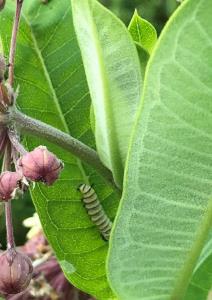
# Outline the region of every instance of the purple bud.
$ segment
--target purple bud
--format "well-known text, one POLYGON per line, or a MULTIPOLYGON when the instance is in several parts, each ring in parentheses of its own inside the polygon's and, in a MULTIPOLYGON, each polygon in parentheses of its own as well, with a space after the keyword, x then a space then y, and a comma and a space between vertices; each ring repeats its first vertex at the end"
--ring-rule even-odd
POLYGON ((56 157, 53 153, 49 152, 45 146, 39 146, 32 151, 27 153, 20 159, 19 164, 22 169, 23 174, 28 180, 35 181, 41 181, 47 184, 48 185, 52 185, 58 178, 63 166, 62 162, 56 157))
POLYGON ((19 187, 19 182, 21 181, 22 177, 21 173, 17 172, 15 172, 5 171, 7 172, 3 172, 0 177, 0 201, 7 201, 12 199, 13 197, 14 199, 16 189, 19 187))
POLYGON ((4 252, 0 255, 0 292, 3 294, 15 294, 19 293, 27 288, 30 282, 32 277, 33 269, 31 261, 28 256, 19 252, 12 248, 4 252))
POLYGON ((5 5, 6 0, 0 0, 0 11, 3 10, 3 9, 5 5))

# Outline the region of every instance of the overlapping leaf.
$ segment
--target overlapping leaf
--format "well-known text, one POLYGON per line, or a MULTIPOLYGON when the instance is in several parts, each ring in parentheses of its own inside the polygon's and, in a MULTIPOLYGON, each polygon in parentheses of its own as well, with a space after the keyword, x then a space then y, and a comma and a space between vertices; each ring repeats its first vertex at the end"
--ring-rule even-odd
POLYGON ((137 109, 141 97, 142 81, 136 49, 128 31, 122 22, 95 0, 83 0, 85 1, 72 0, 73 14, 73 18, 80 47, 90 90, 94 109, 96 123, 95 130, 95 134, 98 152, 105 165, 112 170, 115 180, 119 186, 122 186, 124 167, 129 144, 129 140, 137 109))
POLYGON ((186 0, 172 17, 164 30, 148 64, 142 105, 140 109, 140 114, 131 147, 124 185, 124 194, 113 233, 109 258, 109 276, 111 284, 119 299, 144 300, 179 300, 183 298, 195 265, 200 254, 211 226, 212 210, 212 156, 211 152, 212 142, 212 30, 211 22, 212 8, 210 0, 186 0))
MULTIPOLYGON (((41 1, 33 0, 25 0, 22 20, 18 40, 15 71, 16 77, 16 85, 20 84, 20 93, 18 99, 18 104, 25 113, 50 124, 62 130, 67 132, 93 146, 93 138, 90 128, 89 118, 90 104, 90 99, 80 54, 74 32, 72 21, 70 0, 59 1, 55 0, 50 1, 48 5, 44 5, 41 1)), ((85 182, 94 183, 95 188, 108 214, 113 217, 118 203, 117 197, 113 192, 97 174, 67 152, 53 145, 48 144, 49 148, 65 162, 65 168, 59 181, 50 188, 40 185, 33 190, 32 196, 46 235, 56 254, 66 275, 77 287, 94 295, 100 299, 113 298, 105 276, 105 258, 108 248, 107 244, 101 237, 95 226, 91 222, 80 200, 81 196, 77 190, 80 183, 85 182)), ((7 8, 0 16, 0 33, 6 54, 10 38, 14 3, 7 1, 7 8)), ((29 136, 26 140, 29 148, 46 142, 29 136)))
POLYGON ((208 296, 210 291, 212 291, 212 233, 211 231, 210 237, 207 242, 205 246, 198 262, 191 280, 187 291, 186 294, 185 300, 206 300, 208 296))

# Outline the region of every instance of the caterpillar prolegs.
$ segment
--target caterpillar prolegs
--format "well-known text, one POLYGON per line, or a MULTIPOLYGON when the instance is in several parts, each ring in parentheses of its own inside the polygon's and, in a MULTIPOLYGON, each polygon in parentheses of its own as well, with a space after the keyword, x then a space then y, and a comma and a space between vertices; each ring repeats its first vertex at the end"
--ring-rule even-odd
POLYGON ((81 184, 83 185, 80 185, 79 189, 83 196, 83 201, 85 205, 85 207, 92 221, 98 228, 105 240, 109 240, 111 230, 112 226, 112 223, 106 214, 100 202, 94 189, 90 186, 86 184, 81 184))

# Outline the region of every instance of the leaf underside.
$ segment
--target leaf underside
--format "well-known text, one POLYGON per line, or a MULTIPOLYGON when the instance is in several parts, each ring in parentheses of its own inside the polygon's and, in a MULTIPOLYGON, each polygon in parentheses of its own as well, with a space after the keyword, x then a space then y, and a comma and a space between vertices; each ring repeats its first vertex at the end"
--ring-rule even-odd
POLYGON ((143 101, 135 130, 125 174, 123 198, 113 230, 108 263, 109 280, 119 299, 166 300, 178 300, 183 298, 197 260, 207 237, 211 226, 212 210, 212 189, 211 185, 212 179, 212 100, 212 30, 211 21, 212 9, 211 0, 188 0, 183 3, 167 24, 149 61, 144 87, 143 101))
MULTIPOLYGON (((72 23, 70 0, 59 1, 53 0, 47 5, 43 5, 39 0, 25 0, 18 41, 15 71, 15 84, 20 86, 20 92, 17 103, 21 110, 29 115, 52 125, 66 132, 88 144, 94 147, 94 140, 90 126, 89 118, 90 106, 90 99, 81 58, 72 23)), ((118 197, 93 170, 83 164, 69 153, 45 141, 32 137, 26 137, 26 143, 29 149, 41 144, 45 144, 64 161, 65 167, 61 177, 56 184, 48 188, 41 184, 32 191, 32 197, 43 226, 44 231, 68 279, 79 288, 95 296, 99 299, 112 299, 113 295, 108 285, 105 273, 105 259, 108 249, 108 244, 102 238, 96 227, 92 224, 81 202, 81 196, 77 189, 80 183, 92 183, 108 215, 113 219, 118 203, 118 197)), ((8 48, 11 32, 14 4, 8 1, 5 10, 0 16, 0 33, 5 52, 8 53, 8 48)))
POLYGON ((112 170, 116 183, 120 186, 122 186, 123 175, 126 157, 128 149, 132 126, 134 122, 135 114, 141 97, 142 79, 140 72, 138 56, 136 52, 136 48, 130 35, 124 24, 109 11, 95 0, 83 0, 85 1, 72 0, 73 14, 73 18, 77 36, 82 54, 86 73, 91 94, 95 117, 95 133, 97 149, 101 159, 106 166, 112 170))

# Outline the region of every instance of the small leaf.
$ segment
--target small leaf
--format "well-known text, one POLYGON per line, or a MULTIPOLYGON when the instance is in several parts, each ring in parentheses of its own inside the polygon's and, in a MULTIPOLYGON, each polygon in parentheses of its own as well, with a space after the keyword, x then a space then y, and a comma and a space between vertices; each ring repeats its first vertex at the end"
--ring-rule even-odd
POLYGON ((135 46, 124 24, 109 11, 101 5, 96 0, 83 0, 85 1, 72 0, 73 16, 75 28, 81 51, 93 104, 96 123, 95 133, 97 149, 101 159, 106 166, 112 170, 116 183, 120 186, 122 186, 123 175, 131 131, 133 124, 137 107, 141 97, 142 80, 140 72, 138 57, 135 46))
POLYGON ((212 139, 212 32, 211 20, 212 10, 211 0, 188 0, 183 2, 170 19, 163 31, 149 61, 145 78, 143 97, 132 142, 127 164, 122 202, 115 223, 115 227, 112 233, 111 246, 109 255, 108 270, 110 282, 119 299, 166 300, 182 300, 184 296, 197 261, 207 239, 211 228, 212 212, 212 157, 211 153, 212 139))
POLYGON ((156 43, 157 39, 157 34, 156 30, 153 25, 146 20, 140 17, 138 14, 137 10, 135 10, 134 14, 128 28, 132 36, 134 41, 136 42, 142 47, 143 47, 150 55, 156 43))

